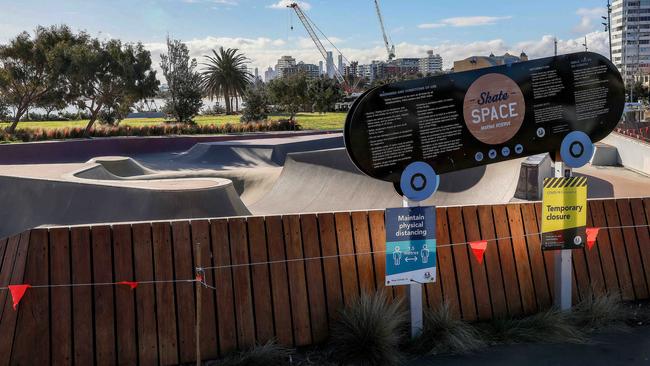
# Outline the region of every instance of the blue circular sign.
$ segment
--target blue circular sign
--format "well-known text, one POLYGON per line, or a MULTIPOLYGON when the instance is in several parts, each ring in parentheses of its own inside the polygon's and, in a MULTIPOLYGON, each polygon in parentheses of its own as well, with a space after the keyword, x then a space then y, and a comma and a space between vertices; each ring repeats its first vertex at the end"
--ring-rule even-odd
POLYGON ((497 151, 495 149, 491 149, 490 151, 489 149, 488 155, 490 159, 495 159, 497 156, 497 151))
POLYGON ((502 156, 507 157, 510 155, 510 148, 506 146, 507 147, 503 147, 501 151, 502 156))
POLYGON ((484 156, 482 152, 477 152, 475 155, 475 159, 477 162, 481 162, 484 158, 484 156))
POLYGON ((523 151, 523 146, 521 144, 517 144, 515 147, 515 151, 517 154, 521 154, 523 151))
POLYGON ((578 168, 587 164, 593 155, 594 151, 594 146, 589 136, 583 132, 579 131, 574 131, 567 135, 562 142, 560 152, 562 159, 566 165, 572 168, 578 168))
POLYGON ((418 201, 424 201, 437 191, 440 181, 439 177, 428 163, 420 162, 413 162, 406 167, 401 176, 400 184, 400 188, 405 197, 411 200, 418 201))

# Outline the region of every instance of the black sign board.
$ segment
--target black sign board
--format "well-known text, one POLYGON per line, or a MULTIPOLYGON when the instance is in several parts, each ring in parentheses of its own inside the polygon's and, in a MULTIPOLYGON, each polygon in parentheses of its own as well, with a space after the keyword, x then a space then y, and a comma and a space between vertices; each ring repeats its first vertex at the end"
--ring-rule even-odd
POLYGON ((593 143, 604 138, 616 127, 624 108, 625 91, 620 73, 608 59, 596 53, 583 52, 530 61, 383 85, 368 91, 358 98, 347 115, 344 134, 348 154, 359 169, 373 178, 398 183, 405 167, 416 160, 426 162, 439 174, 537 154, 559 150, 565 136, 574 131, 585 132, 593 143))

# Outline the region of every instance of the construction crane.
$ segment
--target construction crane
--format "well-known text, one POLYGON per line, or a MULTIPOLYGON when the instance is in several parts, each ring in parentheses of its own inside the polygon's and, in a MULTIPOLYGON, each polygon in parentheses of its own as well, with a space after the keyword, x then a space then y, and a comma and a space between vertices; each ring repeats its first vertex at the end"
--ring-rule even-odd
MULTIPOLYGON (((328 58, 327 51, 320 40, 314 28, 319 29, 307 16, 300 7, 297 3, 292 3, 286 6, 293 9, 302 23, 324 59, 328 63, 328 58)), ((332 62, 332 67, 334 71, 334 76, 343 87, 343 88, 349 95, 352 91, 352 89, 341 73, 337 66, 332 62)))
POLYGON ((383 37, 384 42, 388 55, 388 61, 392 60, 396 57, 395 52, 395 47, 391 39, 389 43, 389 38, 386 31, 378 0, 374 0, 376 11, 379 21, 383 37))

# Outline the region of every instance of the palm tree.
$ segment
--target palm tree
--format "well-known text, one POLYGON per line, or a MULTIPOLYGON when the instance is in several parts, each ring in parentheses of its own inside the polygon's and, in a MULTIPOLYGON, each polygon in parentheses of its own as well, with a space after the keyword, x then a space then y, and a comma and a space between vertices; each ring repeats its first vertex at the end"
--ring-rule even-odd
POLYGON ((212 50, 212 56, 204 56, 208 61, 202 65, 206 67, 202 73, 202 85, 205 92, 210 99, 223 97, 225 101, 226 113, 231 115, 232 111, 232 99, 234 98, 237 105, 239 97, 243 95, 248 84, 250 83, 251 75, 246 69, 246 65, 249 60, 236 49, 219 47, 219 52, 212 50))

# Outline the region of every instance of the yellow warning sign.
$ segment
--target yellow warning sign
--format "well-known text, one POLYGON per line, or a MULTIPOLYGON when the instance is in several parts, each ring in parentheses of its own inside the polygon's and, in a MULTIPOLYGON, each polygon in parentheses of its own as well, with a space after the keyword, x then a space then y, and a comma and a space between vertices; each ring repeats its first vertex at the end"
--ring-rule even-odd
POLYGON ((586 236, 587 192, 587 177, 571 177, 569 178, 548 178, 544 180, 542 212, 542 249, 546 250, 569 249, 576 249, 584 247, 586 236))

